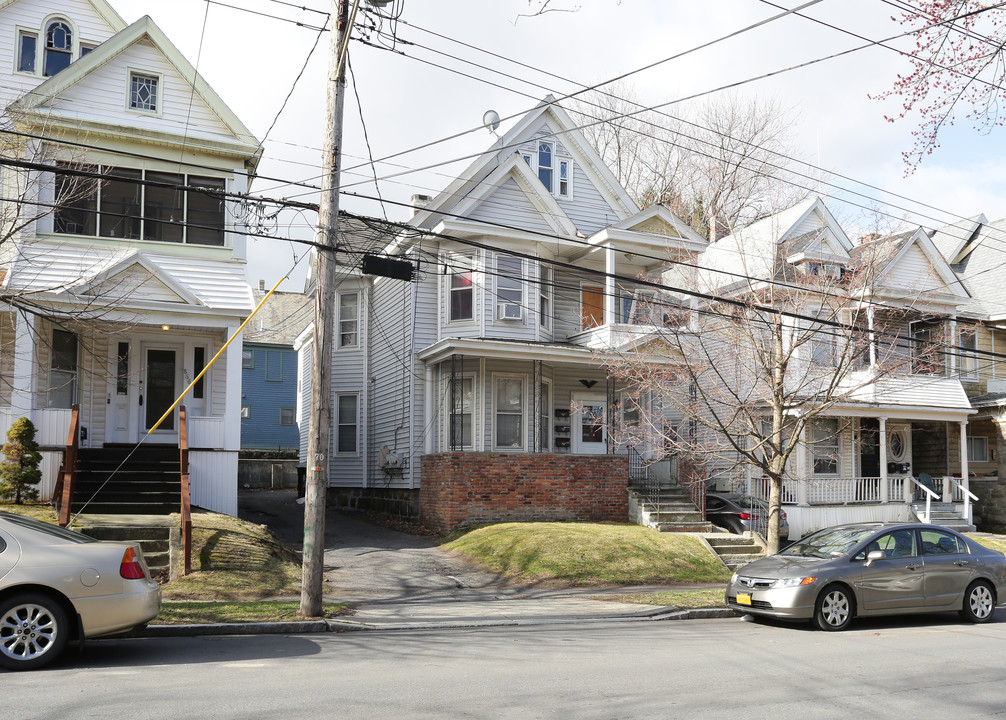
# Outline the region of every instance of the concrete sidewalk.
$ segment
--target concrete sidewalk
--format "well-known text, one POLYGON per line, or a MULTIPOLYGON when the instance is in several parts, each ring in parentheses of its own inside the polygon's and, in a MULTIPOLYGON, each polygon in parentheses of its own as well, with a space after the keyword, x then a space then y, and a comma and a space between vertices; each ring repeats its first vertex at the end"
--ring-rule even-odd
MULTIPOLYGON (((374 524, 359 515, 329 510, 326 521, 326 581, 332 590, 324 600, 349 604, 354 614, 333 619, 282 623, 247 623, 220 625, 153 625, 142 632, 144 636, 168 636, 222 634, 330 632, 430 628, 477 627, 623 621, 647 622, 653 620, 735 616, 728 608, 685 610, 604 600, 603 596, 704 588, 709 585, 588 588, 557 588, 539 585, 518 585, 439 549, 431 538, 414 536, 374 524)), ((267 491, 241 494, 238 509, 242 519, 265 525, 283 541, 299 551, 303 536, 303 509, 292 492, 267 491)))

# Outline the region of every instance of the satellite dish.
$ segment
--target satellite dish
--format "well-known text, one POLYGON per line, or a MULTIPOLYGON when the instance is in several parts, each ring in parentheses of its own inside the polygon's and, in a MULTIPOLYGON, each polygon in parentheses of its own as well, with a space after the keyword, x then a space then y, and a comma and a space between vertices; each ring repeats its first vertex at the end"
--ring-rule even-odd
POLYGON ((483 116, 483 123, 484 127, 491 132, 495 132, 500 126, 500 117, 495 110, 487 110, 483 116))
POLYGON ((368 4, 378 8, 383 8, 390 4, 394 0, 367 0, 368 4))

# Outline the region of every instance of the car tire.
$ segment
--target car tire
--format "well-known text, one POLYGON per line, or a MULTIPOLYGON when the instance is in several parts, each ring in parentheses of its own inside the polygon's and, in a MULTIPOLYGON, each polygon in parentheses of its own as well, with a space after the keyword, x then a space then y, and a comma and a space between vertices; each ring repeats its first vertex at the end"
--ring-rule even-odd
POLYGON ((735 519, 730 519, 725 522, 726 528, 730 533, 740 535, 744 534, 745 530, 741 522, 735 519))
POLYGON ((961 617, 966 621, 972 623, 982 623, 990 621, 994 615, 996 602, 993 589, 986 581, 976 580, 970 584, 965 592, 963 606, 960 612, 961 617))
POLYGON ((815 604, 814 623, 819 629, 826 631, 840 631, 848 627, 854 614, 854 601, 851 592, 845 585, 834 584, 826 587, 819 595, 815 604))
POLYGON ((22 593, 7 598, 0 603, 0 666, 12 670, 28 670, 38 668, 50 662, 60 655, 66 644, 71 630, 69 619, 63 607, 51 597, 36 593, 22 593))

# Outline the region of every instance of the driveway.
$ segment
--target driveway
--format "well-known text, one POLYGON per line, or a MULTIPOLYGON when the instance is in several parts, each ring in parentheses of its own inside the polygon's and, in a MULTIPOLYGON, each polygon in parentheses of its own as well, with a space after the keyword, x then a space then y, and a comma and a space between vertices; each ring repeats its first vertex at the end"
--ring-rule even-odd
MULTIPOLYGON (((387 603, 492 599, 501 595, 512 596, 527 588, 508 587, 507 581, 498 575, 474 566, 438 548, 431 538, 415 536, 368 522, 362 514, 329 509, 326 515, 325 550, 326 579, 331 587, 329 595, 343 602, 387 603)), ((299 551, 303 543, 303 505, 297 504, 295 492, 260 491, 240 493, 239 498, 239 516, 244 520, 266 526, 286 544, 299 551)))

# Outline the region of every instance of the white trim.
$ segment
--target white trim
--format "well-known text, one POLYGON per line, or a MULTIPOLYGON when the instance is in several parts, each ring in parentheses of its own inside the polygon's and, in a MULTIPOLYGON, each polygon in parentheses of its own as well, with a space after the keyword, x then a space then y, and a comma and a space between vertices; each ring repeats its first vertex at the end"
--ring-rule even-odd
MULTIPOLYGON (((490 389, 490 412, 492 432, 491 446, 494 451, 507 452, 527 452, 529 404, 528 399, 529 382, 527 374, 513 373, 492 373, 490 389), (521 383, 521 426, 519 436, 520 446, 501 446, 497 445, 498 421, 497 395, 496 388, 499 379, 518 379, 521 383)), ((511 416, 516 413, 506 413, 511 416)))
POLYGON ((128 66, 126 70, 126 82, 124 110, 128 113, 149 117, 161 117, 162 113, 164 97, 163 88, 164 90, 163 73, 128 66), (155 100, 153 109, 148 109, 132 107, 132 86, 134 77, 148 78, 155 81, 155 100))
POLYGON ((359 290, 341 292, 337 292, 336 314, 336 341, 335 346, 336 352, 348 350, 356 350, 360 348, 360 336, 362 309, 361 294, 359 290), (343 320, 342 313, 343 307, 342 302, 342 298, 351 295, 356 296, 356 319, 355 317, 356 328, 354 335, 355 339, 353 343, 343 344, 342 339, 343 334, 342 329, 342 324, 343 320))
MULTIPOLYGON (((462 397, 462 411, 460 415, 463 419, 464 413, 463 402, 464 384, 467 379, 472 381, 472 404, 471 413, 472 417, 471 440, 471 445, 464 445, 462 432, 462 443, 459 447, 459 451, 475 451, 481 447, 480 436, 481 422, 479 380, 482 375, 480 370, 472 370, 456 375, 454 379, 460 380, 462 397)), ((453 412, 453 401, 452 378, 449 372, 445 373, 441 369, 440 377, 442 381, 439 385, 444 394, 443 403, 446 407, 446 412, 442 413, 440 424, 441 429, 440 444, 441 452, 451 452, 451 430, 450 425, 453 412)))
POLYGON ((335 452, 332 454, 338 457, 356 457, 360 456, 360 427, 361 423, 360 418, 360 392, 334 392, 335 399, 334 416, 334 430, 335 452), (345 451, 339 450, 340 429, 342 425, 339 415, 340 411, 340 400, 344 397, 354 397, 354 450, 350 451, 345 451))

